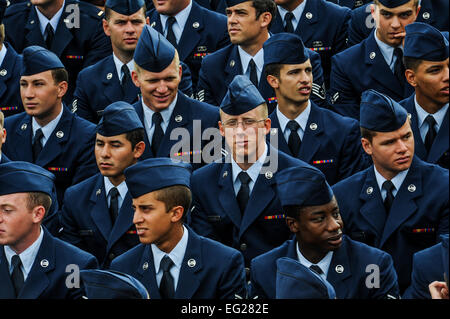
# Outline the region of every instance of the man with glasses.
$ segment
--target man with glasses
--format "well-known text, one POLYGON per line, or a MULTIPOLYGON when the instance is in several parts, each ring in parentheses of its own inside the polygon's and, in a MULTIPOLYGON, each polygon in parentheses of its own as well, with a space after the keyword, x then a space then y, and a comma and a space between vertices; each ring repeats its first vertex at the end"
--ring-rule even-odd
MULTIPOLYGON (((190 223, 195 231, 204 236, 209 237, 241 251, 244 256, 246 267, 250 266, 251 259, 279 245, 291 236, 287 227, 275 187, 275 177, 278 172, 288 167, 310 165, 278 151, 266 143, 266 136, 270 131, 271 121, 268 117, 266 101, 246 76, 238 75, 233 80, 221 105, 219 126, 221 134, 225 139, 229 154, 220 161, 210 164, 194 172, 192 178, 193 204, 190 217, 190 223)), ((246 268, 247 276, 250 268, 246 268)))

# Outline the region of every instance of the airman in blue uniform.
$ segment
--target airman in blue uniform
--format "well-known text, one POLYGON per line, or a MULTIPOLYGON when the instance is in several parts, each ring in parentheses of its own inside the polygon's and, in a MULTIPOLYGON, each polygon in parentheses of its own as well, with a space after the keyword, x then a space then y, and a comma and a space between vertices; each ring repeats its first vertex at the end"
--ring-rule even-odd
POLYGON ((329 88, 331 65, 331 57, 347 48, 346 40, 347 36, 347 30, 350 19, 351 10, 345 7, 341 7, 325 0, 275 0, 277 7, 277 11, 270 29, 271 33, 292 32, 300 35, 306 47, 319 53, 324 74, 325 88, 329 88))
POLYGON ((154 0, 155 8, 151 10, 147 13, 150 25, 166 37, 169 41, 177 50, 181 61, 185 62, 191 71, 194 90, 196 92, 199 71, 204 57, 228 45, 230 40, 228 36, 227 29, 226 16, 207 9, 200 5, 195 0, 168 1, 161 4, 154 0))
POLYGON ((242 255, 234 249, 198 235, 188 227, 183 225, 183 220, 189 209, 191 202, 190 182, 191 168, 188 163, 175 163, 168 158, 158 158, 141 161, 125 170, 125 180, 132 197, 135 213, 133 221, 137 230, 141 244, 113 260, 111 268, 131 275, 144 284, 148 291, 151 299, 225 299, 244 298, 246 294, 245 283, 244 261, 242 255))
MULTIPOLYGON (((309 166, 308 164, 285 154, 266 143, 266 136, 270 131, 270 121, 264 98, 246 76, 238 75, 231 83, 221 106, 220 132, 225 138, 228 154, 221 159, 194 172, 192 179, 193 204, 190 216, 190 224, 199 234, 219 241, 224 244, 240 250, 244 256, 246 267, 250 266, 251 259, 278 246, 290 237, 275 187, 275 176, 284 169, 295 166, 309 166)), ((250 269, 246 269, 248 277, 250 269)))
POLYGON ((431 299, 429 288, 430 284, 435 281, 446 282, 446 277, 448 282, 448 268, 449 260, 448 256, 449 248, 449 238, 448 234, 446 234, 441 236, 441 242, 431 247, 418 252, 413 255, 413 262, 411 280, 411 284, 402 296, 403 299, 431 299))
POLYGON ((301 39, 298 35, 290 33, 279 33, 270 37, 264 44, 264 58, 268 84, 274 88, 277 99, 277 109, 270 114, 272 134, 270 138, 277 137, 278 149, 289 155, 300 159, 320 169, 325 175, 329 184, 331 185, 367 167, 363 150, 360 143, 360 133, 358 121, 341 116, 329 110, 317 106, 310 98, 313 89, 312 84, 313 79, 311 62, 301 39))
POLYGON ((406 79, 415 90, 414 94, 399 103, 411 114, 411 126, 413 130, 415 139, 415 152, 419 158, 425 161, 437 164, 448 169, 450 165, 449 138, 449 42, 438 30, 429 25, 417 22, 406 26, 405 49, 404 57, 406 72, 406 79))
POLYGON ((82 69, 93 64, 112 53, 111 44, 102 29, 103 12, 91 4, 74 0, 51 0, 42 5, 34 5, 30 2, 18 3, 7 8, 4 20, 6 30, 6 39, 18 53, 22 53, 25 48, 31 45, 36 45, 44 47, 55 53, 61 60, 69 74, 69 89, 64 99, 67 104, 72 102, 77 76, 82 69))
MULTIPOLYGON (((135 51, 134 60, 136 64, 135 69, 132 73, 133 82, 141 89, 142 99, 133 105, 146 130, 145 142, 146 146, 142 159, 153 157, 169 157, 193 164, 194 169, 204 165, 209 156, 203 153, 205 146, 211 142, 210 138, 203 139, 203 133, 209 128, 217 128, 219 117, 219 110, 212 106, 188 97, 179 91, 181 72, 178 53, 171 43, 157 31, 149 26, 145 26, 135 51)), ((220 156, 221 136, 216 142, 220 148, 216 155, 212 154, 211 162, 215 156, 220 156)))
MULTIPOLYGON (((264 67, 264 53, 263 44, 269 37, 269 29, 275 13, 275 3, 271 0, 258 1, 257 10, 252 1, 236 0, 227 0, 228 30, 232 44, 206 57, 201 66, 197 96, 199 100, 219 106, 227 92, 227 88, 236 75, 243 74, 250 78, 268 104, 269 114, 276 108, 276 98, 273 90, 267 82, 264 67), (238 14, 242 11, 248 12, 244 17, 238 14), (254 25, 260 25, 256 29, 254 25)), ((326 106, 326 96, 320 57, 318 53, 311 52, 310 57, 313 68, 314 81, 312 98, 319 106, 326 106)))
POLYGON ((136 245, 139 241, 133 222, 133 210, 131 206, 131 197, 126 186, 124 172, 125 168, 135 164, 143 153, 145 148, 144 139, 144 128, 134 108, 128 103, 120 101, 107 106, 97 127, 95 149, 95 156, 100 173, 97 174, 66 190, 61 213, 62 230, 60 234, 60 238, 94 255, 98 260, 102 268, 107 268, 113 259, 136 245))
POLYGON ((62 205, 63 195, 67 188, 98 172, 93 151, 95 136, 95 126, 89 122, 76 116, 63 104, 62 100, 67 90, 67 73, 58 57, 53 53, 44 48, 37 46, 30 46, 23 51, 23 68, 21 72, 21 96, 25 108, 25 112, 8 117, 5 121, 5 128, 8 133, 8 137, 3 147, 4 153, 12 160, 20 160, 34 163, 57 175, 55 182, 58 198, 58 203, 62 205))
POLYGON ((288 240, 280 246, 252 260, 249 298, 274 298, 280 295, 295 297, 297 289, 302 291, 302 283, 298 282, 299 287, 291 291, 287 291, 280 287, 277 265, 281 258, 287 257, 309 269, 316 272, 322 279, 327 281, 333 286, 337 299, 382 299, 399 297, 399 289, 392 259, 390 255, 380 250, 352 240, 343 234, 344 224, 340 214, 340 208, 323 174, 317 169, 310 167, 293 167, 279 173, 276 178, 276 184, 283 211, 286 216, 286 222, 291 232, 295 234, 295 238, 288 240), (377 271, 377 279, 371 278, 370 273, 377 271))
POLYGON ((414 155, 414 136, 406 110, 392 99, 373 90, 368 90, 362 95, 361 110, 361 127, 363 148, 372 158, 374 165, 334 185, 333 190, 342 213, 342 218, 346 225, 345 233, 352 238, 383 250, 392 256, 399 279, 399 285, 401 293, 410 285, 413 254, 437 243, 440 234, 449 233, 449 203, 447 195, 449 191, 449 171, 436 165, 424 162, 414 155))
POLYGON ((405 34, 405 26, 414 22, 419 11, 418 3, 414 0, 379 0, 372 8, 373 15, 376 21, 377 28, 373 30, 369 37, 360 43, 334 56, 331 61, 333 65, 330 80, 330 88, 327 92, 333 109, 342 115, 352 117, 359 120, 359 109, 362 93, 370 88, 390 97, 396 101, 400 101, 408 97, 413 93, 413 88, 406 82, 405 71, 402 59, 403 55, 403 42, 405 34))
MULTIPOLYGON (((449 11, 449 1, 445 0, 421 0, 420 5, 420 11, 415 22, 421 22, 429 24, 441 31, 449 31, 449 20, 447 15, 442 13, 449 11)), ((371 15, 371 9, 370 7, 371 3, 368 3, 352 11, 352 14, 348 30, 348 45, 352 46, 359 43, 369 36, 372 30, 375 26, 375 23, 371 15)))
POLYGON ((0 165, 0 208, 0 266, 0 299, 76 299, 82 297, 82 291, 79 287, 67 285, 68 269, 74 269, 69 267, 77 265, 78 270, 97 268, 98 264, 94 256, 52 236, 46 228, 41 224, 51 204, 51 198, 54 187, 54 175, 39 166, 25 162, 17 161, 0 165))

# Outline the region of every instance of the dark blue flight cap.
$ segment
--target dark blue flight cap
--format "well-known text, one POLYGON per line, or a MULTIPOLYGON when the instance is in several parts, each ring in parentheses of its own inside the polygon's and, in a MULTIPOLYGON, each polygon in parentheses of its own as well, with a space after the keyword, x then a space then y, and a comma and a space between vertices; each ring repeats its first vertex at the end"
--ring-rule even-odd
POLYGON ((244 2, 249 1, 251 0, 227 0, 225 1, 227 6, 227 7, 231 7, 244 2))
POLYGON ((23 50, 23 63, 21 75, 26 76, 37 74, 46 71, 54 69, 64 68, 64 66, 56 54, 42 47, 38 46, 29 46, 23 50))
POLYGON ((379 0, 380 3, 384 6, 389 8, 393 8, 398 7, 407 3, 411 1, 412 0, 379 0))
POLYGON ((145 0, 107 0, 105 4, 105 7, 107 7, 120 14, 129 16, 135 13, 141 9, 145 4, 145 0))
POLYGON ((310 57, 308 51, 309 49, 305 48, 301 37, 296 34, 290 33, 280 33, 272 35, 263 45, 264 55, 264 65, 275 64, 302 64, 306 62, 310 57))
POLYGON ((55 176, 42 167, 28 162, 18 161, 12 161, 0 165, 0 195, 4 195, 17 193, 38 192, 46 193, 51 197, 53 193, 55 176))
POLYGON ((441 248, 442 250, 442 254, 444 270, 445 277, 447 285, 449 284, 449 234, 441 234, 440 237, 442 244, 441 248))
POLYGON ((144 127, 135 110, 129 103, 123 101, 119 101, 111 104, 105 108, 102 114, 100 121, 97 126, 97 131, 100 135, 108 137, 111 136, 115 136, 129 132, 144 127))
POLYGON ((0 26, 3 22, 3 18, 7 7, 7 1, 5 0, 0 0, 0 26))
POLYGON ((374 90, 370 89, 362 93, 360 108, 360 126, 369 130, 380 132, 392 132, 397 130, 405 124, 408 115, 405 109, 399 104, 389 97, 374 90))
POLYGON ((288 257, 277 258, 276 290, 276 299, 335 299, 336 295, 335 290, 329 282, 296 260, 288 257))
POLYGON ((282 206, 288 206, 292 205, 299 206, 313 206, 329 204, 333 197, 333 193, 323 173, 314 167, 294 167, 282 170, 276 175, 277 191, 282 206))
POLYGON ((242 75, 237 75, 230 84, 228 88, 227 92, 221 103, 220 107, 223 112, 229 115, 238 115, 243 114, 266 102, 258 90, 250 80, 246 76, 242 75))
POLYGON ((110 270, 88 269, 90 270, 81 270, 80 273, 81 280, 83 284, 85 297, 89 299, 149 299, 149 293, 143 284, 135 278, 130 275, 121 272, 110 270))
POLYGON ((404 56, 427 61, 445 61, 449 56, 449 42, 441 32, 432 26, 428 24, 417 22, 405 26, 406 34, 404 41, 404 56))
POLYGON ((190 180, 192 169, 191 164, 173 162, 170 158, 151 158, 139 162, 125 169, 124 173, 127 186, 132 198, 137 198, 145 194, 168 187, 178 185, 183 185, 190 188, 190 180))
POLYGON ((172 62, 175 56, 175 48, 164 36, 153 28, 147 25, 145 25, 138 42, 134 55, 134 60, 137 65, 150 72, 160 72, 167 68, 172 62))

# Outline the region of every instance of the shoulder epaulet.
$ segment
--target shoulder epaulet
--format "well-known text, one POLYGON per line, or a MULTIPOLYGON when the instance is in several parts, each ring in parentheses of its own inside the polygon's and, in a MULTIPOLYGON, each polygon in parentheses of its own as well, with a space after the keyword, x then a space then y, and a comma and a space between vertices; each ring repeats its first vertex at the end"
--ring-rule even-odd
POLYGON ((32 5, 30 1, 26 1, 28 2, 25 2, 13 4, 8 7, 7 8, 5 12, 5 18, 9 16, 15 15, 15 14, 28 11, 30 10, 32 5))

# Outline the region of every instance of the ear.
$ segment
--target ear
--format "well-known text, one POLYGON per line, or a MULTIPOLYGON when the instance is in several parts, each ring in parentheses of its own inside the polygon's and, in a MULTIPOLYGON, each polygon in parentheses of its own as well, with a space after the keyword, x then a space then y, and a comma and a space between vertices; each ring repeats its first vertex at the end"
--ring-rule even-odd
POLYGON ((140 83, 138 74, 134 69, 131 73, 132 80, 135 86, 139 88, 140 88, 140 83))
POLYGON ((279 84, 279 79, 272 75, 268 75, 266 79, 269 85, 274 89, 278 89, 280 85, 279 84))
POLYGON ((139 159, 142 155, 144 153, 145 149, 146 146, 144 141, 140 141, 140 142, 136 144, 134 150, 133 149, 134 157, 135 159, 139 159))
POLYGON ((266 118, 264 122, 265 134, 266 135, 270 133, 271 127, 271 120, 270 118, 266 118))
MULTIPOLYGON (((1 142, 2 145, 4 142, 5 144, 7 133, 7 132, 5 128, 1 129, 3 130, 3 136, 1 142)), ((1 146, 0 144, 0 149, 1 151, 1 146)))
POLYGON ((369 140, 365 138, 361 138, 361 140, 362 146, 364 150, 368 155, 372 155, 372 145, 370 141, 369 140))
POLYGON ((106 34, 109 38, 111 34, 108 21, 105 19, 103 19, 102 22, 103 29, 105 34, 106 34))
POLYGON ((68 89, 68 82, 65 81, 61 81, 58 85, 58 98, 63 98, 63 97, 66 93, 68 89))
POLYGON ((286 223, 288 227, 292 233, 297 233, 299 230, 299 224, 298 220, 291 217, 286 216, 286 223))
POLYGON ((416 87, 417 85, 415 74, 415 72, 414 71, 410 69, 406 69, 405 72, 405 76, 407 81, 411 86, 416 87))
POLYGON ((224 137, 225 137, 225 128, 222 123, 222 121, 219 121, 218 124, 221 136, 224 137))
POLYGON ((272 14, 268 12, 265 12, 261 14, 260 19, 261 23, 261 27, 268 27, 268 26, 272 20, 272 14))
POLYGON ((36 224, 41 222, 44 218, 46 212, 44 207, 41 205, 34 207, 32 211, 32 222, 36 224))
POLYGON ((172 214, 171 221, 174 223, 178 222, 182 219, 184 211, 184 208, 181 206, 176 206, 172 208, 170 212, 172 214))
POLYGON ((149 17, 146 17, 146 24, 149 25, 150 25, 150 21, 149 17))

